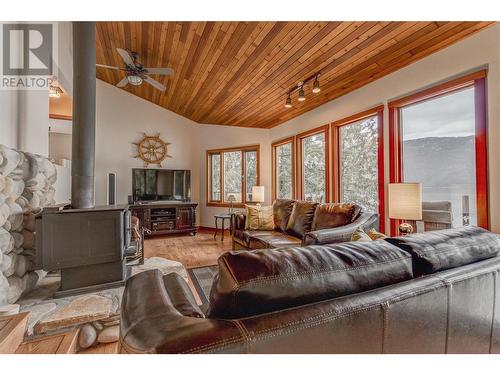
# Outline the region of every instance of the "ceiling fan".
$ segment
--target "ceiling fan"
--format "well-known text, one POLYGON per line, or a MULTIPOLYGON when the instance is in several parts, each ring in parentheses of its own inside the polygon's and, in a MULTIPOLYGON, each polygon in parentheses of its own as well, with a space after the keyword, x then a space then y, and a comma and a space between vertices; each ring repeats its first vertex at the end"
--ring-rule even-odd
POLYGON ((166 91, 166 87, 162 84, 149 76, 149 74, 154 74, 171 76, 175 72, 170 68, 144 68, 137 60, 138 53, 119 48, 115 48, 123 60, 125 65, 123 68, 100 64, 95 64, 98 67, 116 70, 121 70, 126 72, 126 77, 116 84, 117 87, 124 87, 130 83, 131 85, 138 86, 145 82, 162 91, 166 91))

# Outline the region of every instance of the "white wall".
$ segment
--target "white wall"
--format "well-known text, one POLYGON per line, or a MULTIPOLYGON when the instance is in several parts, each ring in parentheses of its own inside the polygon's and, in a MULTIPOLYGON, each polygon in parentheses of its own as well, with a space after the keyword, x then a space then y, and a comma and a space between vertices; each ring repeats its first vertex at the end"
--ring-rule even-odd
POLYGON ((172 157, 165 160, 163 164, 163 168, 191 169, 192 193, 192 200, 199 202, 199 151, 197 144, 199 125, 192 121, 97 79, 96 114, 96 150, 95 189, 96 204, 105 204, 106 198, 106 179, 109 172, 117 173, 117 203, 126 203, 128 195, 132 194, 132 167, 143 167, 142 161, 133 157, 136 153, 136 146, 131 143, 141 140, 142 132, 150 134, 160 133, 163 140, 172 144, 168 146, 168 152, 172 157))
POLYGON ((231 126, 209 125, 200 125, 198 130, 199 134, 199 142, 198 147, 200 151, 199 159, 201 183, 201 190, 199 202, 201 207, 200 214, 200 225, 207 227, 214 227, 214 215, 228 212, 228 208, 222 207, 210 207, 206 206, 207 197, 206 194, 207 176, 206 163, 206 150, 239 146, 255 145, 260 144, 260 184, 265 186, 265 195, 266 203, 271 204, 271 145, 269 137, 269 130, 265 129, 257 129, 243 128, 231 126))
MULTIPOLYGON (((488 78, 488 96, 489 178, 490 220, 492 230, 500 233, 500 149, 499 145, 500 133, 500 23, 424 59, 352 92, 340 98, 327 103, 279 126, 271 129, 270 134, 271 141, 281 138, 337 120, 410 93, 485 65, 489 67, 488 78)), ((386 183, 389 183, 388 111, 384 110, 384 134, 386 183)))
POLYGON ((96 153, 95 190, 96 204, 105 204, 106 196, 106 177, 109 172, 117 173, 117 203, 126 203, 128 195, 132 194, 132 185, 131 170, 135 167, 143 167, 142 160, 131 157, 136 154, 136 147, 131 143, 140 140, 143 132, 150 134, 160 132, 163 140, 172 144, 168 146, 168 153, 173 156, 163 163, 164 168, 191 169, 192 200, 199 203, 197 219, 200 226, 214 226, 214 213, 227 212, 227 208, 206 207, 206 178, 205 157, 207 149, 260 144, 261 182, 266 188, 266 201, 270 203, 271 178, 269 130, 265 130, 213 125, 201 125, 97 79, 96 118, 96 153))
POLYGON ((48 156, 48 91, 30 90, 0 90, 0 143, 9 147, 46 156, 48 156))
POLYGON ((19 136, 18 135, 18 91, 12 91, 0 90, 0 143, 12 148, 17 148, 19 136))

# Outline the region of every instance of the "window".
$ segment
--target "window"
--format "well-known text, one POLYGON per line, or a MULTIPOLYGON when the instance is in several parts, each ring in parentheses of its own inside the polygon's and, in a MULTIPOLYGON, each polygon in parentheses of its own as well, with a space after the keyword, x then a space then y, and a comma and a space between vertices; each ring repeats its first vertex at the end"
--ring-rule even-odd
POLYGON ((211 201, 221 201, 221 154, 210 154, 211 172, 211 201))
POLYGON ((342 202, 355 202, 371 212, 378 212, 380 216, 380 229, 384 232, 384 187, 383 142, 383 105, 336 122, 332 123, 335 149, 334 161, 335 201, 342 202))
POLYGON ((294 148, 294 137, 289 138, 272 143, 272 151, 273 195, 273 199, 293 199, 295 195, 294 176, 295 161, 294 148))
POLYGON ((329 157, 328 136, 329 132, 328 125, 297 135, 298 145, 298 164, 299 198, 305 200, 319 202, 329 202, 329 183, 328 179, 329 169, 329 157))
POLYGON ((227 206, 231 204, 242 205, 245 203, 252 202, 251 191, 252 187, 259 184, 259 145, 237 148, 210 150, 207 151, 207 204, 227 206))
POLYGON ((391 181, 422 182, 423 221, 430 220, 431 212, 426 214, 426 210, 433 210, 436 206, 448 213, 438 224, 450 227, 458 227, 471 224, 488 228, 486 176, 486 121, 485 72, 481 71, 391 103, 391 151, 395 159, 391 168, 391 181))

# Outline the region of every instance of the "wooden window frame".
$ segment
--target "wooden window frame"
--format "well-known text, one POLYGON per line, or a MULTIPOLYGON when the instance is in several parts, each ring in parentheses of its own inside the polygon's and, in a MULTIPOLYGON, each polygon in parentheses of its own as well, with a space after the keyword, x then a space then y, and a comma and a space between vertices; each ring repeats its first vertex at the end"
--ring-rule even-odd
POLYGON ((291 143, 291 152, 292 184, 291 189, 292 195, 292 199, 295 198, 295 183, 296 185, 295 176, 295 167, 296 169, 295 160, 295 136, 292 136, 273 142, 271 147, 272 163, 272 197, 273 201, 277 199, 277 173, 276 166, 277 168, 276 152, 278 147, 291 143))
POLYGON ((324 133, 325 137, 325 191, 325 201, 326 203, 330 202, 330 128, 329 124, 321 126, 295 135, 296 143, 296 199, 304 200, 302 177, 303 173, 302 169, 302 150, 303 152, 302 144, 304 139, 314 135, 324 133))
POLYGON ((378 183, 379 215, 379 230, 385 234, 385 184, 384 161, 384 124, 383 120, 384 106, 380 105, 331 123, 332 133, 332 145, 335 150, 333 153, 333 200, 340 203, 341 197, 340 160, 340 129, 344 126, 372 117, 376 116, 378 125, 377 148, 378 183))
MULTIPOLYGON (((402 182, 403 171, 402 160, 402 148, 401 109, 409 105, 419 103, 461 90, 468 87, 474 87, 475 117, 475 141, 476 163, 476 188, 477 210, 477 222, 478 226, 489 229, 488 179, 487 130, 487 97, 486 84, 487 70, 483 69, 436 85, 388 103, 389 113, 390 180, 391 183, 402 182)), ((391 219, 391 235, 397 235, 399 220, 391 219)))
POLYGON ((228 148, 212 149, 206 151, 206 165, 207 169, 206 182, 206 206, 223 207, 228 207, 243 208, 246 204, 255 202, 246 201, 246 170, 245 172, 246 165, 245 152, 256 151, 257 159, 257 185, 260 185, 260 145, 252 145, 248 146, 234 147, 228 148), (223 154, 227 152, 242 152, 242 202, 236 202, 233 204, 224 201, 224 158, 223 154), (216 201, 212 200, 211 177, 211 155, 215 154, 219 154, 221 159, 220 164, 221 173, 220 174, 220 185, 221 197, 220 201, 216 201))

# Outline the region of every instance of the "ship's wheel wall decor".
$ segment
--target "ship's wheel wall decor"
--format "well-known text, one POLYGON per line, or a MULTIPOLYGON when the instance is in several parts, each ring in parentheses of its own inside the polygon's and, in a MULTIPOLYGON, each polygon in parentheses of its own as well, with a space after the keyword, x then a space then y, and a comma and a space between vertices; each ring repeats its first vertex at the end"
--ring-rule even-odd
POLYGON ((168 155, 167 148, 171 143, 165 142, 160 138, 160 132, 153 136, 150 136, 143 132, 143 138, 138 142, 133 142, 133 144, 137 146, 137 155, 133 156, 136 158, 140 158, 144 163, 144 167, 147 168, 149 164, 155 164, 162 168, 162 163, 166 158, 170 158, 173 156, 168 155))

